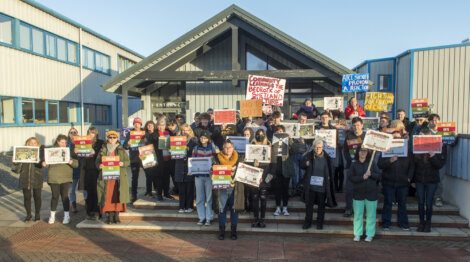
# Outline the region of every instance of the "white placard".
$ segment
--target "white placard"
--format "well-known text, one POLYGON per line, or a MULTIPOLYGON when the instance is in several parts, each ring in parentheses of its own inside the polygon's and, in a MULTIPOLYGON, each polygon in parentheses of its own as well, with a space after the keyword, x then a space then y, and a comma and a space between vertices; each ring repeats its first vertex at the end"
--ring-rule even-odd
POLYGON ((246 100, 257 99, 263 99, 263 104, 279 106, 283 106, 285 90, 286 83, 286 79, 282 79, 270 77, 261 76, 253 75, 249 75, 248 77, 246 95, 246 100))
POLYGON ((188 158, 188 175, 203 174, 210 174, 211 172, 212 161, 212 157, 190 157, 192 158, 188 158))
POLYGON ((47 165, 58 164, 68 164, 70 161, 70 149, 67 147, 54 147, 52 148, 45 148, 44 151, 45 158, 45 162, 47 165))
POLYGON ((236 181, 250 185, 258 188, 261 182, 263 173, 263 169, 254 167, 243 163, 239 163, 237 167, 236 173, 235 176, 235 181, 236 181))
POLYGON ((393 137, 391 134, 389 134, 377 131, 371 130, 369 129, 366 134, 365 137, 364 141, 361 148, 365 148, 377 151, 383 152, 389 150, 393 137))
POLYGON ((17 163, 37 163, 41 160, 40 159, 39 147, 29 146, 14 146, 12 162, 17 163))
POLYGON ((408 139, 393 139, 391 143, 390 149, 388 151, 382 152, 382 157, 394 157, 392 156, 401 157, 407 157, 408 155, 408 139))
POLYGON ((271 146, 267 145, 255 145, 247 144, 246 147, 245 158, 245 162, 253 162, 257 159, 259 163, 270 163, 271 161, 271 146))
POLYGON ((315 130, 315 133, 317 136, 322 138, 324 142, 324 146, 323 147, 325 152, 332 158, 336 158, 337 138, 337 130, 335 129, 322 129, 318 130, 315 130))
POLYGON ((227 136, 226 139, 231 141, 233 143, 234 147, 235 150, 239 153, 245 153, 246 151, 246 146, 249 142, 249 139, 245 137, 239 136, 227 136))
POLYGON ((324 107, 323 105, 324 110, 343 110, 343 97, 324 97, 324 107))
POLYGON ((290 134, 288 135, 292 138, 300 138, 300 125, 299 123, 295 123, 281 122, 281 125, 285 127, 285 133, 290 134))

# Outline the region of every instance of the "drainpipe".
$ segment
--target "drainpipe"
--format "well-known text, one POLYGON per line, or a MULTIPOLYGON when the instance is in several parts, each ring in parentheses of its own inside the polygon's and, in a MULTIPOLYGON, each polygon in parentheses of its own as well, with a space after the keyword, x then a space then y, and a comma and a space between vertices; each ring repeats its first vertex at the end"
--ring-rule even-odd
POLYGON ((82 135, 83 135, 85 131, 84 116, 84 105, 83 100, 84 96, 83 91, 83 73, 82 54, 83 50, 82 41, 82 28, 79 28, 79 67, 80 87, 80 117, 81 129, 80 131, 82 135))

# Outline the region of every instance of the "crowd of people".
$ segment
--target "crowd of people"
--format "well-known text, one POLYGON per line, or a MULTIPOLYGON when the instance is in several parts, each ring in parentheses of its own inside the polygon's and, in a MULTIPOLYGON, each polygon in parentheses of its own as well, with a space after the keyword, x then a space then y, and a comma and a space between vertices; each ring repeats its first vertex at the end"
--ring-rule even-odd
MULTIPOLYGON (((207 112, 195 113, 192 124, 187 124, 183 115, 178 115, 171 120, 162 114, 155 115, 155 119, 143 123, 142 119, 134 118, 132 131, 144 131, 145 135, 138 146, 154 144, 158 165, 148 168, 143 168, 138 148, 129 144, 130 135, 126 137, 123 144, 119 143, 120 133, 112 130, 107 132, 104 141, 100 139, 96 128, 90 127, 86 133, 92 137, 93 155, 86 157, 78 157, 71 138, 79 133, 74 127, 69 130, 68 136, 58 134, 54 147, 70 147, 71 159, 67 164, 46 165, 41 153, 41 162, 37 164, 14 163, 13 170, 20 174, 20 182, 23 189, 26 221, 32 220, 31 196, 34 200, 35 220, 39 220, 41 207, 42 169, 47 168, 47 180, 52 192, 49 223, 54 224, 59 197, 62 201, 64 212, 63 224, 70 223, 70 211, 77 212, 76 189, 83 190, 86 206, 87 219, 94 220, 101 218, 107 223, 120 223, 119 213, 126 211, 126 204, 137 202, 139 173, 143 169, 146 178, 145 195, 158 201, 179 200, 179 213, 197 212, 197 225, 209 227, 214 219, 214 210, 218 212, 219 240, 225 239, 226 223, 226 213, 230 213, 230 239, 237 239, 238 213, 246 211, 253 213, 252 227, 264 228, 268 226, 266 222, 267 200, 273 193, 276 207, 273 216, 289 216, 289 200, 296 196, 305 202, 306 211, 303 229, 311 228, 313 221, 313 206, 317 205, 316 229, 323 229, 326 207, 337 207, 335 194, 345 193, 345 217, 353 216, 354 232, 354 241, 360 241, 364 231, 363 225, 364 209, 366 213, 365 241, 372 241, 376 231, 376 217, 379 194, 383 193, 383 210, 381 216, 382 230, 391 230, 392 205, 398 205, 398 226, 403 230, 410 230, 406 206, 409 196, 416 194, 419 212, 418 232, 431 232, 433 204, 442 205, 442 186, 439 181, 446 158, 445 146, 441 154, 413 154, 411 147, 407 157, 383 157, 361 146, 365 136, 363 121, 364 111, 353 97, 344 111, 325 111, 320 113, 309 98, 293 117, 302 125, 315 118, 316 129, 337 129, 338 141, 335 159, 326 154, 323 139, 289 138, 288 150, 283 150, 279 143, 273 143, 273 135, 285 132, 281 112, 275 111, 269 116, 250 118, 238 118, 236 124, 214 125, 214 112, 211 108, 207 112), (233 143, 227 136, 245 136, 250 144, 271 146, 271 163, 245 163, 264 170, 259 187, 236 182, 232 175, 232 186, 227 189, 213 190, 211 174, 191 174, 188 169, 188 158, 211 157, 213 164, 230 166, 235 175, 238 162, 244 162, 245 154, 236 151, 233 143), (170 150, 158 148, 159 138, 184 135, 187 139, 187 158, 171 159, 170 150), (121 166, 119 179, 104 180, 102 176, 102 156, 119 156, 121 166), (351 128, 331 124, 336 119, 351 119, 351 128), (131 169, 131 186, 128 182, 127 166, 131 169), (344 140, 339 138, 339 129, 344 129, 344 140)), ((413 135, 424 134, 435 134, 440 115, 432 114, 427 118, 419 118, 411 122, 406 118, 406 111, 399 109, 394 120, 385 112, 380 114, 380 131, 392 133, 395 138, 408 138, 410 142, 413 135)), ((26 146, 40 146, 38 138, 32 137, 26 140, 26 146)))

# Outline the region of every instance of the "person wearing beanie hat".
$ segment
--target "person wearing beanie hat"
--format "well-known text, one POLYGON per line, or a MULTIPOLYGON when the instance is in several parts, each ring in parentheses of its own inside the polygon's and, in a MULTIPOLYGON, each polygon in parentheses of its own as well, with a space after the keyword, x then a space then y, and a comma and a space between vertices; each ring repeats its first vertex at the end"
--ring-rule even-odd
POLYGON ((138 117, 133 119, 133 125, 134 127, 126 138, 123 147, 124 149, 129 150, 129 154, 132 176, 132 182, 131 186, 132 190, 132 194, 131 203, 136 202, 137 198, 138 178, 140 170, 142 166, 141 160, 139 156, 139 152, 138 148, 146 144, 146 140, 144 134, 137 145, 130 145, 129 142, 131 138, 132 133, 137 131, 138 132, 146 132, 142 128, 142 119, 138 117))
POLYGON ((138 117, 136 117, 137 118, 134 118, 133 123, 134 127, 137 123, 138 124, 142 125, 142 119, 138 117))

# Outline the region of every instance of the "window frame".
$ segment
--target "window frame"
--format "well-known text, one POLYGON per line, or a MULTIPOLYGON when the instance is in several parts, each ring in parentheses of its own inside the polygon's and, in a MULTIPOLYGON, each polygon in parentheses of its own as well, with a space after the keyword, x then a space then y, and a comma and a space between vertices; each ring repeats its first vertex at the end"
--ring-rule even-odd
POLYGON ((4 17, 10 20, 11 22, 10 35, 11 33, 11 43, 0 41, 0 42, 1 45, 5 45, 11 47, 15 45, 15 18, 12 17, 2 13, 0 13, 0 17, 4 17))
POLYGON ((391 92, 393 90, 392 83, 392 75, 390 74, 379 74, 377 80, 377 91, 380 92, 391 92), (381 80, 380 82, 381 77, 388 77, 388 88, 386 89, 382 89, 381 86, 381 80))
POLYGON ((99 125, 112 125, 112 105, 102 104, 88 103, 84 103, 84 123, 86 124, 99 125), (103 121, 101 118, 98 122, 98 113, 98 107, 102 107, 103 113, 106 108, 107 110, 107 121, 103 121), (90 109, 93 108, 93 114, 95 119, 94 120, 96 121, 92 122, 90 120, 90 109))
POLYGON ((18 121, 18 113, 17 115, 18 109, 18 99, 17 97, 9 96, 0 96, 0 126, 13 126, 17 125, 18 121), (2 100, 4 100, 5 99, 13 99, 13 111, 14 119, 13 123, 4 123, 3 116, 2 112, 3 114, 2 100))

